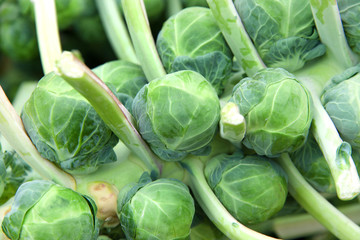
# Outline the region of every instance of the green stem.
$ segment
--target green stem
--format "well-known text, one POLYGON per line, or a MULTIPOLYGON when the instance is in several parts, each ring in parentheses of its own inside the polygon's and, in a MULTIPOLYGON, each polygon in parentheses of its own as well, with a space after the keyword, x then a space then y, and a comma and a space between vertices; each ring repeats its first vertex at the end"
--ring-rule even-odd
POLYGON ((37 36, 39 46, 44 75, 54 70, 55 63, 59 58, 61 54, 61 47, 58 27, 57 22, 57 18, 54 0, 37 0, 33 1, 34 5, 37 36))
POLYGON ((221 231, 228 237, 233 240, 274 240, 274 238, 261 234, 246 227, 237 221, 226 209, 221 203, 208 185, 203 172, 204 168, 204 164, 199 157, 190 157, 183 161, 182 162, 183 167, 187 170, 188 174, 188 179, 187 184, 189 185, 193 192, 197 201, 200 205, 211 221, 215 224, 217 228, 221 231))
POLYGON ((250 38, 247 33, 237 12, 235 8, 232 0, 224 0, 220 1, 214 0, 207 0, 209 6, 224 36, 228 44, 236 58, 244 69, 247 75, 251 76, 260 70, 266 67, 259 55, 250 38))
POLYGON ((168 18, 176 14, 181 11, 183 7, 182 4, 181 0, 171 0, 171 3, 169 0, 167 3, 166 13, 167 17, 168 18))
POLYGON ((344 71, 345 69, 337 65, 335 60, 328 55, 322 59, 311 65, 295 73, 298 78, 305 86, 309 91, 311 95, 313 104, 313 121, 311 130, 316 140, 319 145, 331 171, 335 184, 338 197, 343 200, 348 200, 353 198, 360 193, 360 180, 355 165, 351 156, 351 147, 348 143, 343 142, 334 124, 321 103, 320 98, 324 87, 326 83, 331 77, 344 71))
POLYGON ((360 238, 360 227, 353 222, 332 205, 309 185, 296 168, 292 162, 288 154, 284 152, 278 160, 278 161, 288 175, 289 185, 289 192, 302 207, 337 237, 343 240, 352 240, 360 238))
POLYGON ((328 54, 333 58, 337 60, 337 63, 345 68, 348 68, 352 66, 356 63, 356 56, 352 52, 347 42, 343 28, 341 19, 339 11, 336 0, 310 0, 310 3, 315 23, 322 43, 326 46, 328 54))
POLYGON ((4 92, 0 86, 0 131, 7 141, 16 152, 20 155, 22 159, 34 169, 42 178, 53 181, 59 184, 69 188, 76 189, 76 183, 72 176, 58 168, 52 163, 46 159, 42 158, 40 154, 32 143, 27 134, 25 130, 22 122, 20 118, 15 111, 13 107, 7 98, 4 92))
POLYGON ((156 48, 155 44, 150 28, 145 9, 144 4, 142 0, 122 0, 122 4, 125 17, 127 24, 136 53, 137 57, 140 62, 146 77, 148 81, 150 81, 163 76, 166 74, 156 48))
MULTIPOLYGON (((280 217, 273 219, 271 224, 274 231, 278 236, 284 239, 292 239, 309 236, 315 234, 322 233, 328 230, 322 225, 311 215, 305 213, 303 214, 299 214, 280 217)), ((350 204, 348 205, 339 207, 338 210, 344 214, 356 224, 360 224, 360 204, 350 204)))
POLYGON ((124 22, 120 12, 115 1, 116 0, 96 0, 97 7, 106 33, 113 48, 118 58, 121 59, 138 64, 138 61, 128 33, 124 22))
POLYGON ((110 90, 84 63, 79 60, 70 52, 64 52, 61 56, 56 69, 59 75, 64 79, 85 97, 91 104, 99 115, 107 125, 129 149, 139 156, 151 170, 151 174, 156 178, 159 174, 160 160, 153 154, 148 146, 141 137, 134 125, 133 117, 114 95, 110 90), (159 167, 155 165, 159 163, 159 167))

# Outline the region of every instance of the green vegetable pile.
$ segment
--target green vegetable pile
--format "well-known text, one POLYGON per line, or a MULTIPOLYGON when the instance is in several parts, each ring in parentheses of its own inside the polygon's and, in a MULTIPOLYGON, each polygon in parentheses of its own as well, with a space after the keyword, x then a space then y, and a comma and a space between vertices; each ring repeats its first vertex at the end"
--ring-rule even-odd
POLYGON ((2 229, 0 240, 99 240, 103 239, 166 240, 269 240, 273 239, 304 240, 360 240, 360 2, 356 0, 59 0, 0 0, 0 220, 2 229))

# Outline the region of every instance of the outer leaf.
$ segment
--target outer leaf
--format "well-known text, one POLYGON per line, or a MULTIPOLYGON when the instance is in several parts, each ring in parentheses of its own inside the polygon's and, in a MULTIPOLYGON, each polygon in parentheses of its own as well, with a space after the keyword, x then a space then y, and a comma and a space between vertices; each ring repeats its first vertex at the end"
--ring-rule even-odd
POLYGON ((348 43, 353 50, 355 52, 359 54, 360 54, 360 23, 358 20, 360 12, 360 2, 356 0, 339 0, 337 1, 340 12, 340 13, 348 43))

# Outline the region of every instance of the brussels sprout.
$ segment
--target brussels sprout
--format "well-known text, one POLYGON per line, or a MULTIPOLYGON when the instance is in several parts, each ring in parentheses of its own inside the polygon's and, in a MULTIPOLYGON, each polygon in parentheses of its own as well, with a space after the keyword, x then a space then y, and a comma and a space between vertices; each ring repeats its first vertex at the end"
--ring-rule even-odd
POLYGON ((331 118, 337 129, 340 133, 343 139, 348 142, 354 147, 359 148, 360 146, 360 103, 359 99, 360 89, 360 65, 348 69, 342 74, 335 76, 325 88, 321 98, 323 106, 331 118))
POLYGON ((180 160, 190 153, 197 154, 203 154, 214 135, 218 124, 220 112, 220 107, 219 100, 215 91, 205 78, 193 71, 186 70, 170 74, 152 81, 141 89, 134 99, 132 107, 132 111, 137 122, 140 134, 149 144, 152 150, 162 159, 172 161, 180 160))
POLYGON ((360 8, 359 1, 357 0, 337 0, 338 5, 346 36, 348 42, 353 51, 359 54, 360 54, 360 21, 359 23, 360 8))
POLYGON ((279 165, 271 160, 257 155, 244 157, 242 153, 239 152, 232 155, 221 154, 209 160, 205 168, 205 175, 209 185, 222 203, 232 215, 243 224, 253 224, 265 221, 282 209, 287 196, 287 177, 285 173, 279 165))
POLYGON ((190 229, 195 210, 194 202, 186 185, 179 181, 174 179, 167 179, 163 178, 152 182, 147 171, 142 176, 137 184, 131 184, 123 188, 120 192, 118 198, 118 212, 123 230, 127 238, 139 240, 144 239, 189 239, 190 229))
POLYGON ((99 165, 117 160, 113 148, 119 140, 100 118, 88 101, 60 77, 52 72, 43 77, 29 99, 25 104, 21 116, 26 130, 32 141, 42 156, 47 159, 57 164, 62 168, 67 171, 75 173, 87 173, 96 170, 99 165))
POLYGON ((144 74, 140 66, 123 60, 114 61, 108 62, 100 66, 96 67, 93 71, 96 75, 106 83, 109 88, 113 90, 114 93, 117 97, 128 110, 131 111, 131 108, 133 99, 139 91, 147 82, 144 74))
POLYGON ((158 36, 156 44, 160 57, 167 72, 175 72, 181 70, 192 70, 200 73, 211 83, 216 90, 218 94, 222 93, 225 82, 228 78, 232 69, 232 54, 211 12, 208 8, 197 7, 185 8, 177 14, 168 19, 164 24, 158 36))
POLYGON ((248 34, 253 41, 255 46, 266 65, 270 67, 281 67, 290 71, 294 71, 303 67, 306 62, 324 54, 326 49, 325 46, 320 43, 313 19, 310 5, 310 1, 306 0, 289 1, 285 0, 281 1, 269 0, 235 0, 235 5, 248 34))
POLYGON ((312 119, 311 106, 311 99, 308 92, 293 75, 281 68, 275 69, 270 68, 260 71, 251 78, 246 78, 241 81, 234 87, 231 101, 235 102, 239 106, 240 112, 245 118, 247 126, 245 137, 243 142, 245 146, 256 151, 257 154, 273 157, 283 152, 292 152, 301 147, 306 140, 312 119))
POLYGON ((60 186, 48 181, 40 180, 37 180, 25 183, 20 186, 17 192, 10 212, 5 217, 2 224, 3 231, 9 238, 14 240, 21 239, 32 239, 36 240, 61 239, 83 240, 96 239, 98 234, 98 222, 95 216, 97 211, 94 203, 91 199, 81 195, 70 189, 60 186))
POLYGON ((5 2, 0 5, 0 50, 13 59, 18 60, 30 60, 36 58, 38 55, 38 49, 37 45, 35 25, 32 21, 25 17, 20 14, 18 7, 15 3, 5 2))

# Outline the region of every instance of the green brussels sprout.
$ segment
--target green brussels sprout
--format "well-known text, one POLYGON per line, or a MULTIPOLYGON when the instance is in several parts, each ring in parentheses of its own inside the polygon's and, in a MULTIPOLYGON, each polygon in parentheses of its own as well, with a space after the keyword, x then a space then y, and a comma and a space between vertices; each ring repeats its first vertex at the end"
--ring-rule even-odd
POLYGON ((190 70, 185 70, 170 74, 152 81, 141 89, 134 99, 132 107, 132 112, 137 122, 139 131, 142 136, 149 144, 154 153, 164 160, 175 161, 180 160, 190 153, 197 154, 204 154, 209 148, 207 147, 215 134, 220 116, 220 104, 216 93, 209 82, 199 74, 190 70))
POLYGON ((102 120, 87 100, 64 80, 53 72, 43 77, 29 99, 25 104, 21 115, 25 128, 32 141, 42 156, 58 165, 66 171, 74 173, 88 173, 96 170, 100 164, 117 161, 113 148, 119 140, 102 120))
POLYGON ((257 73, 251 78, 246 78, 240 81, 234 88, 231 100, 239 106, 240 112, 245 118, 247 126, 245 137, 243 143, 246 147, 254 150, 257 154, 272 157, 276 156, 283 152, 292 152, 301 147, 306 140, 312 119, 311 106, 311 99, 310 95, 303 85, 294 76, 283 69, 277 68, 278 69, 267 68, 257 73))
POLYGON ((2 225, 3 232, 11 239, 16 240, 27 239, 42 240, 55 239, 87 240, 96 239, 98 234, 98 222, 95 216, 97 210, 95 204, 90 198, 83 196, 72 190, 55 184, 51 182, 42 180, 37 180, 25 183, 20 186, 17 192, 10 212, 4 218, 2 225))
POLYGON ((184 9, 167 20, 164 24, 158 36, 156 43, 157 48, 163 64, 168 73, 183 70, 192 70, 198 72, 206 78, 213 86, 219 95, 222 93, 224 86, 230 75, 232 68, 232 53, 225 40, 212 14, 210 9, 199 7, 192 7, 184 9))
POLYGON ((118 198, 118 213, 122 227, 127 239, 134 239, 138 240, 145 239, 178 239, 189 239, 190 229, 195 211, 194 201, 186 185, 180 181, 173 179, 167 179, 163 178, 152 182, 148 173, 146 171, 141 177, 137 184, 129 184, 120 191, 118 198))
POLYGON ((313 19, 312 13, 309 0, 304 0, 291 1, 285 0, 281 1, 271 0, 235 0, 235 5, 244 25, 246 30, 253 42, 265 64, 269 67, 281 67, 290 71, 294 71, 303 67, 306 62, 324 54, 326 50, 325 46, 320 43, 313 19))
POLYGON ((244 224, 253 224, 262 222, 268 219, 282 209, 286 200, 287 194, 287 176, 280 166, 270 159, 256 155, 245 156, 240 152, 231 155, 221 154, 209 160, 205 168, 205 176, 209 185, 217 197, 231 214, 239 221, 244 224))
POLYGON ((35 59, 38 55, 38 51, 36 34, 35 25, 31 20, 21 15, 17 5, 11 2, 5 2, 0 5, 0 47, 1 51, 11 58, 17 60, 30 60, 35 59))
POLYGON ((337 2, 340 13, 341 18, 343 23, 343 27, 345 31, 346 37, 349 44, 353 51, 359 54, 360 54, 360 21, 359 23, 360 8, 359 1, 357 0, 337 0, 337 2))
POLYGON ((131 108, 133 99, 143 86, 147 84, 146 78, 140 66, 123 60, 118 60, 106 63, 93 69, 93 71, 98 77, 104 81, 109 88, 113 91, 116 96, 129 111, 131 111, 131 108))
MULTIPOLYGON (((63 30, 69 27, 76 21, 84 14, 88 11, 87 7, 89 3, 88 4, 88 0, 55 0, 55 4, 59 29, 63 30)), ((19 0, 19 5, 23 14, 35 19, 34 14, 34 9, 33 4, 31 0, 19 0)))
POLYGON ((350 143, 353 147, 358 148, 360 147, 360 103, 359 99, 360 91, 360 65, 348 69, 343 73, 332 78, 329 84, 325 87, 321 98, 323 106, 331 118, 337 129, 341 135, 342 139, 350 143))

